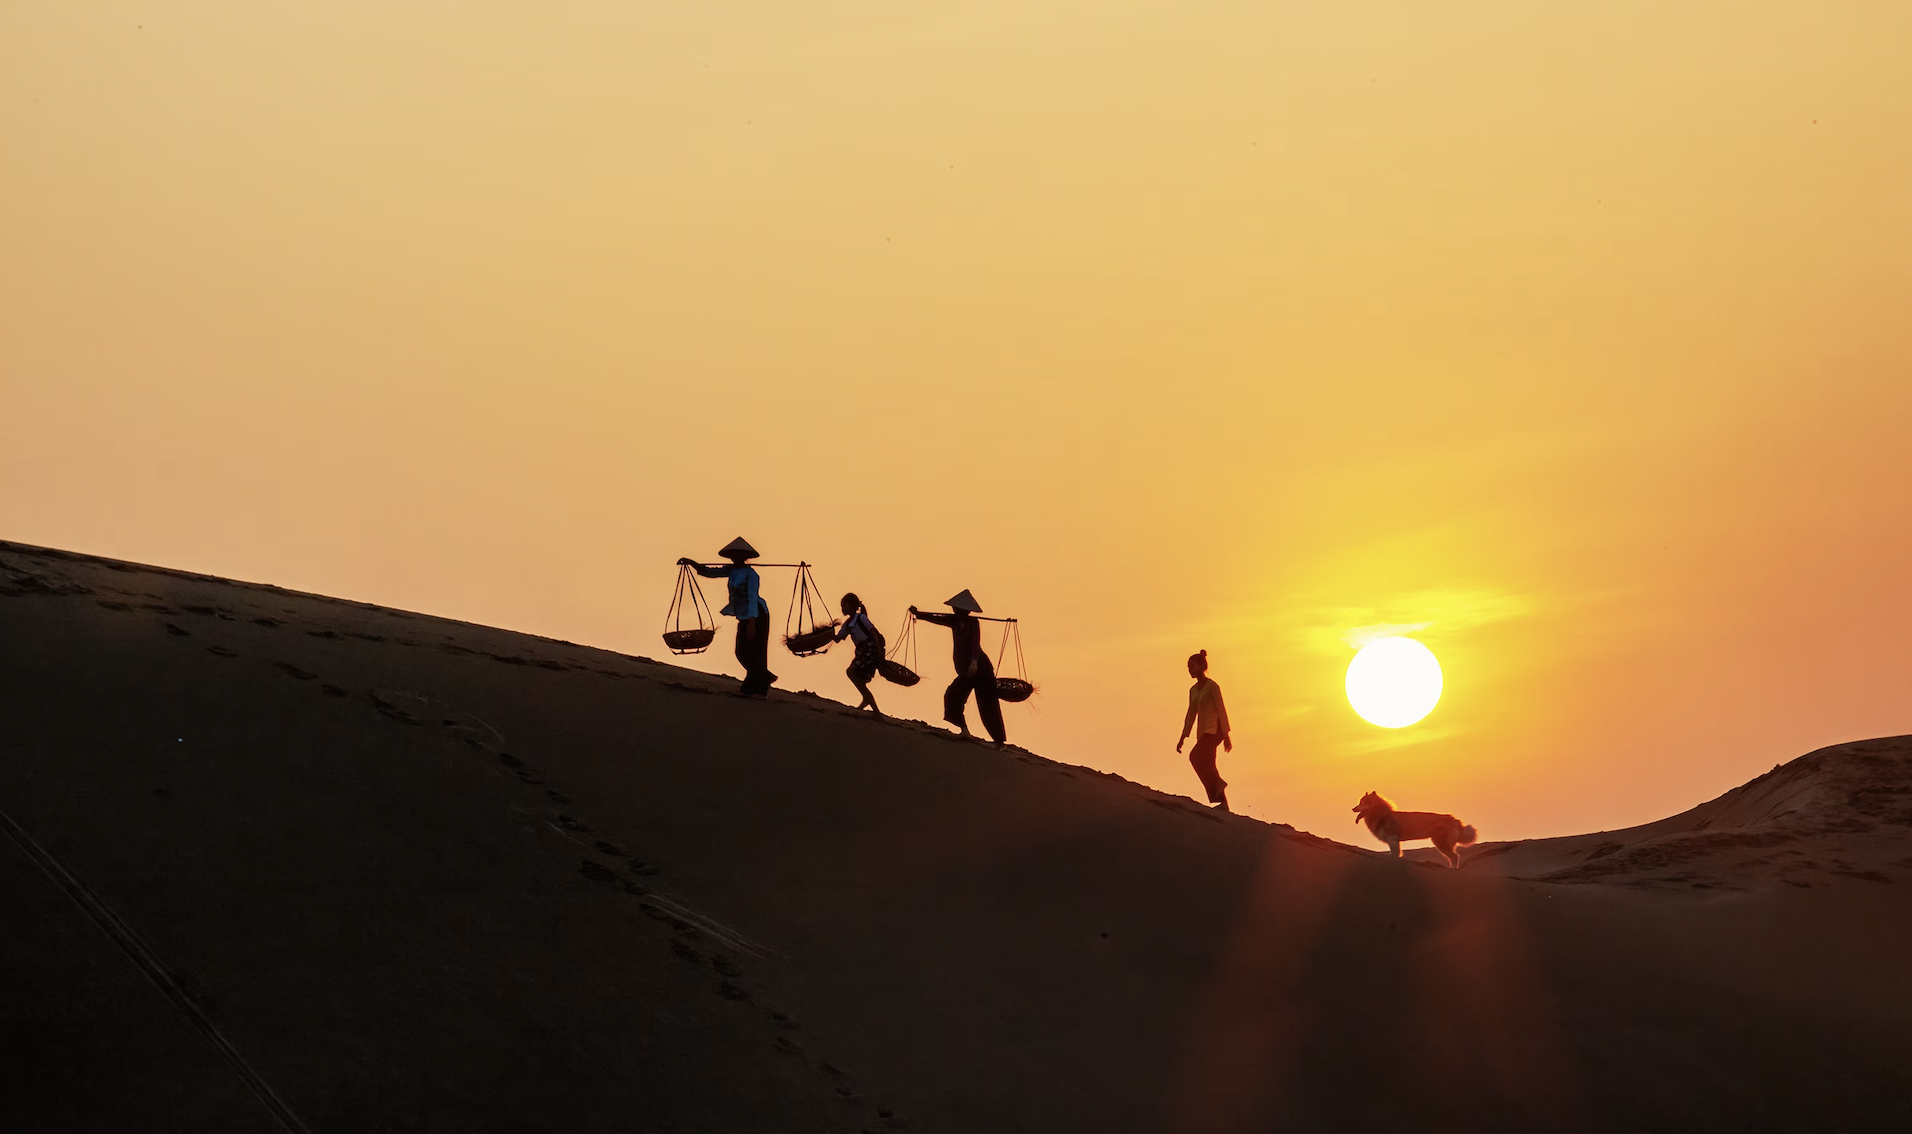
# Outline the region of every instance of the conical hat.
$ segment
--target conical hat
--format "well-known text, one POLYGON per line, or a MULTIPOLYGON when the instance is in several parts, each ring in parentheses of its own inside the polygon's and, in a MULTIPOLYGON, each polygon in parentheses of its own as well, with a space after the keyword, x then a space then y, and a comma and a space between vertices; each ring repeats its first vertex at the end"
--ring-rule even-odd
POLYGON ((726 558, 739 557, 747 559, 759 557, 760 553, 749 544, 741 535, 720 550, 719 554, 726 558))
POLYGON ((983 609, 968 589, 965 589, 946 601, 946 605, 954 609, 966 611, 973 613, 981 613, 983 609))

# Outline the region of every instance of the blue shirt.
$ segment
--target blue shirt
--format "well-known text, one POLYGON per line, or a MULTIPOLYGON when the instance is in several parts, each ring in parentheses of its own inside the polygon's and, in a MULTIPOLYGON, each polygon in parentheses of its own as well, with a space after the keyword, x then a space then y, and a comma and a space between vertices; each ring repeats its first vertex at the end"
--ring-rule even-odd
POLYGON ((755 569, 745 564, 710 567, 700 564, 693 564, 694 569, 704 578, 727 578, 728 602, 718 613, 741 618, 750 618, 767 613, 767 608, 759 596, 759 576, 755 569))

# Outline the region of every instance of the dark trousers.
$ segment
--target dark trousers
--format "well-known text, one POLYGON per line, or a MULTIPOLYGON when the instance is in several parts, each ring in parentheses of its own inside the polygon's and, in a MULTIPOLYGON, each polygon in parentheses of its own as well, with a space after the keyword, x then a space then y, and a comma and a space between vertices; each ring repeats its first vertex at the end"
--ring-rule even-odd
POLYGON ((741 692, 747 695, 761 695, 767 692, 776 678, 767 665, 768 645, 771 629, 767 611, 754 617, 738 619, 735 654, 737 660, 745 670, 741 692))
POLYGON ((1199 736, 1189 756, 1189 760, 1206 791, 1210 804, 1225 802, 1223 791, 1226 785, 1219 774, 1217 766, 1217 751, 1223 737, 1218 733, 1210 733, 1199 736))
POLYGON ((944 698, 945 720, 960 727, 966 727, 965 708, 969 696, 974 692, 979 715, 988 734, 998 743, 1006 742, 1006 733, 996 688, 996 676, 991 662, 986 658, 979 658, 975 665, 973 675, 959 674, 946 690, 944 698))

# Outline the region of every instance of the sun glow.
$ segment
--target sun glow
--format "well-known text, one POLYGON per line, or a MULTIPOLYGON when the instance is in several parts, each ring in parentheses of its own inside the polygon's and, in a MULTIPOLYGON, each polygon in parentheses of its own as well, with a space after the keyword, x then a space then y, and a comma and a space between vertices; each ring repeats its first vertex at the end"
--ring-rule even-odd
POLYGON ((1403 637, 1385 637, 1371 642, 1361 648, 1347 668, 1345 687, 1350 704, 1358 715, 1372 724, 1387 728, 1403 728, 1424 719, 1439 701, 1444 683, 1439 662, 1428 648, 1416 640, 1403 637))

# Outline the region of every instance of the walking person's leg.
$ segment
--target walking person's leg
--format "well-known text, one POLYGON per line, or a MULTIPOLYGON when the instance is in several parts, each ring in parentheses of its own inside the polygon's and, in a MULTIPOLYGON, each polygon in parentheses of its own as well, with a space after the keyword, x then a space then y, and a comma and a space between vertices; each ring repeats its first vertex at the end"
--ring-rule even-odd
POLYGON ((1221 739, 1219 733, 1201 734, 1190 753, 1189 760, 1204 788, 1210 803, 1226 807, 1225 784, 1220 777, 1217 766, 1217 752, 1221 739))
POLYGON ((734 656, 744 671, 740 686, 740 693, 749 694, 752 690, 752 679, 754 672, 752 664, 753 650, 751 643, 752 636, 755 631, 755 619, 745 618, 737 618, 736 623, 736 634, 734 648, 734 656))
POLYGON ((877 674, 882 659, 882 648, 873 641, 858 646, 857 655, 848 670, 852 683, 858 690, 862 699, 859 709, 865 704, 878 716, 882 715, 870 687, 877 674))
POLYGON ((1000 746, 1006 743, 1006 732, 996 685, 996 677, 991 664, 986 659, 980 664, 975 683, 975 694, 978 711, 984 727, 995 743, 1000 746))
POLYGON ((743 692, 754 695, 766 695, 776 677, 768 668, 767 661, 770 630, 767 612, 746 620, 740 620, 740 651, 747 650, 747 655, 741 652, 738 659, 745 665, 746 675, 743 692), (745 621, 751 625, 752 631, 748 638, 744 638, 741 632, 745 621))
POLYGON ((870 663, 859 653, 859 657, 846 668, 846 675, 859 693, 861 698, 857 708, 867 707, 878 716, 882 715, 869 685, 875 676, 875 665, 870 663))
POLYGON ((959 673, 944 692, 944 720, 957 726, 965 737, 971 735, 966 721, 965 708, 972 686, 972 679, 965 675, 959 673))

